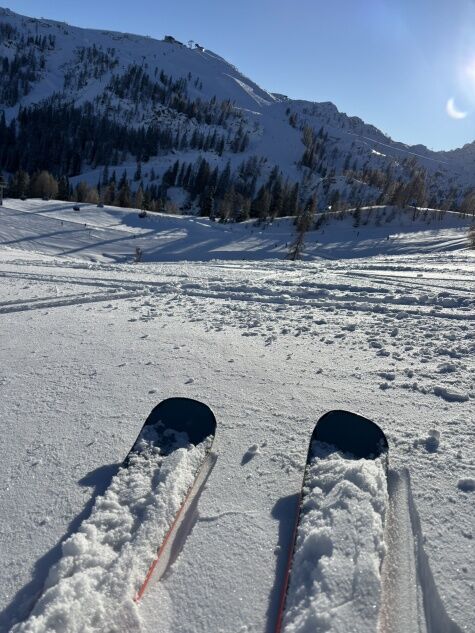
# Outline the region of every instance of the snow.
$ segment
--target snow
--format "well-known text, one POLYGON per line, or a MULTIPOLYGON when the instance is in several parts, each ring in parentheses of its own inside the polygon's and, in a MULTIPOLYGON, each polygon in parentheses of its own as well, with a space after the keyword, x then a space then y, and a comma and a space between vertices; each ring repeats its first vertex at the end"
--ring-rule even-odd
POLYGON ((377 632, 381 603, 381 568, 385 551, 384 536, 385 514, 387 502, 386 469, 386 456, 374 460, 362 459, 356 460, 326 444, 315 441, 312 448, 312 456, 305 474, 303 507, 297 533, 295 554, 289 583, 283 627, 284 633, 310 633, 317 630, 332 631, 336 633, 363 633, 377 632))
MULTIPOLYGON (((474 522, 474 331, 474 254, 465 247, 463 220, 449 215, 428 227, 396 217, 389 229, 399 240, 385 240, 386 225, 355 228, 347 217, 325 226, 325 257, 309 246, 304 262, 285 261, 285 245, 295 228, 287 218, 270 226, 219 225, 202 218, 156 216, 143 228, 134 211, 84 206, 78 213, 54 201, 7 201, 0 213, 0 349, 1 486, 0 493, 0 630, 9 631, 17 623, 27 621, 52 569, 61 564, 63 544, 78 531, 99 497, 104 496, 151 409, 164 398, 182 395, 206 402, 217 416, 218 430, 213 447, 219 458, 187 517, 169 567, 160 579, 153 575, 141 602, 128 612, 144 633, 224 632, 274 630, 309 438, 317 419, 330 410, 345 409, 371 418, 384 430, 389 442, 388 510, 385 527, 386 559, 381 576, 381 609, 397 633, 432 633, 438 620, 445 631, 474 631, 473 594, 475 585, 474 522), (147 262, 131 264, 134 240, 142 239, 147 262), (83 219, 93 227, 91 240, 81 223, 83 219), (410 630, 404 614, 415 613, 410 630), (441 394, 463 394, 462 399, 444 398, 441 394)), ((133 589, 146 564, 136 560, 127 581, 133 589)), ((156 533, 142 543, 147 552, 156 551, 156 533)))
MULTIPOLYGON (((207 261, 215 259, 239 260, 243 258, 255 260, 285 258, 295 237, 293 218, 283 218, 270 222, 259 224, 254 221, 222 224, 202 217, 148 213, 146 218, 140 218, 137 210, 81 204, 78 212, 74 210, 74 203, 55 201, 6 199, 0 210, 0 241, 5 246, 54 255, 120 263, 134 261, 137 246, 143 251, 142 261, 207 261)), ((469 255, 467 234, 472 218, 455 213, 426 210, 425 217, 412 222, 413 209, 399 210, 392 207, 371 207, 361 210, 362 227, 356 227, 352 213, 327 213, 325 222, 319 228, 308 232, 305 242, 305 259, 325 258, 329 259, 363 257, 379 254, 392 254, 431 253, 467 250, 469 255)), ((441 297, 440 303, 449 306, 451 297, 441 297)))
POLYGON ((457 485, 459 489, 465 492, 471 492, 475 491, 475 479, 473 478, 463 478, 465 479, 460 479, 457 485))
POLYGON ((102 631, 141 631, 139 611, 134 599, 141 586, 161 544, 181 505, 210 446, 211 438, 196 446, 190 445, 186 433, 168 432, 167 443, 172 441, 173 449, 164 453, 156 444, 147 426, 138 442, 138 452, 131 456, 128 466, 119 470, 112 480, 104 495, 97 498, 90 517, 84 521, 76 532, 62 544, 62 556, 48 575, 43 592, 27 621, 13 628, 13 633, 42 633, 60 631, 91 633, 102 631))

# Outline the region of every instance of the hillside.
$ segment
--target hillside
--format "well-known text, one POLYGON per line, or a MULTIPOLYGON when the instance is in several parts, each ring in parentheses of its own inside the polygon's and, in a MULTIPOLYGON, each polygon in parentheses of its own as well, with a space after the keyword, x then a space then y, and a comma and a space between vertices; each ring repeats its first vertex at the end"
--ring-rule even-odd
MULTIPOLYGON (((78 205, 56 201, 6 199, 0 210, 0 246, 69 258, 78 258, 94 261, 125 263, 138 259, 145 262, 164 261, 257 260, 289 258, 297 233, 293 218, 279 218, 271 222, 248 221, 224 224, 202 217, 153 213, 140 217, 137 209, 125 209, 117 207, 99 207, 85 203, 78 205)), ((468 232, 474 217, 431 209, 401 209, 394 207, 369 207, 360 209, 322 214, 318 223, 305 234, 302 255, 305 260, 361 258, 377 255, 399 255, 469 251, 468 232)))
POLYGON ((294 100, 265 91, 220 56, 200 45, 185 46, 169 36, 162 41, 136 35, 77 28, 63 23, 20 16, 6 9, 0 9, 0 59, 4 73, 0 82, 0 108, 5 112, 0 121, 0 168, 10 181, 10 196, 41 195, 140 207, 160 211, 179 210, 236 219, 276 217, 302 214, 311 196, 318 209, 408 203, 435 208, 474 210, 473 190, 475 186, 475 152, 472 145, 450 152, 433 152, 422 146, 411 147, 394 141, 373 126, 338 111, 335 105, 294 100), (39 169, 51 172, 59 183, 59 190, 30 180, 39 169))

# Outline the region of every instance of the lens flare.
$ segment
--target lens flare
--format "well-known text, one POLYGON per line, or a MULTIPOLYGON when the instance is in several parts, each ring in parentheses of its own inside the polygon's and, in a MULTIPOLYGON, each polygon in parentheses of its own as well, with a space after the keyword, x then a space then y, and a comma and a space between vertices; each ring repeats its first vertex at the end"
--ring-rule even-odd
POLYGON ((455 102, 454 98, 449 98, 446 105, 446 112, 451 118, 459 120, 467 117, 468 113, 460 110, 455 106, 455 102))

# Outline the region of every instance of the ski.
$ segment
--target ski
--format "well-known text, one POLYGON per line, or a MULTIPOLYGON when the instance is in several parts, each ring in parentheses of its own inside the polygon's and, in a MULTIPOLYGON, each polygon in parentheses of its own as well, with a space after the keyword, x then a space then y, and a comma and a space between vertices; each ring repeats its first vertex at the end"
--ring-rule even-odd
MULTIPOLYGON (((384 499, 388 461, 388 442, 382 430, 369 419, 346 411, 336 410, 327 413, 320 418, 315 427, 310 440, 291 541, 285 575, 283 579, 276 622, 275 633, 281 633, 288 623, 292 631, 307 630, 308 623, 302 613, 312 601, 312 597, 303 594, 316 584, 312 564, 326 554, 331 557, 333 551, 332 532, 337 530, 337 526, 331 526, 327 533, 329 538, 317 536, 322 526, 322 515, 318 516, 317 525, 311 526, 311 512, 318 514, 318 508, 324 505, 325 495, 331 493, 335 499, 339 495, 338 489, 351 467, 351 460, 361 460, 355 468, 364 468, 366 462, 378 462, 378 466, 369 473, 363 470, 361 477, 374 478, 376 482, 375 489, 381 488, 381 498, 384 499), (320 538, 320 542, 314 547, 318 552, 314 562, 303 552, 299 552, 299 546, 303 551, 305 539, 313 529, 313 540, 320 538), (298 566, 308 567, 308 571, 299 570, 298 566), (301 585, 292 591, 292 583, 301 585)), ((311 616, 313 624, 316 617, 326 617, 315 607, 311 616)), ((315 604, 323 595, 320 587, 315 604)), ((368 556, 375 556, 374 552, 369 552, 368 556)), ((347 503, 349 499, 344 499, 342 503, 347 503)))
POLYGON ((33 630, 53 630, 45 622, 61 622, 61 631, 77 631, 77 614, 81 613, 81 630, 139 630, 138 604, 154 572, 164 573, 176 557, 190 530, 193 512, 186 514, 192 503, 197 504, 199 495, 214 465, 216 457, 211 451, 216 429, 216 421, 211 409, 201 402, 185 398, 171 398, 161 402, 152 410, 133 446, 103 494, 96 498, 89 517, 84 519, 76 531, 62 543, 60 558, 51 569, 42 593, 33 605, 27 621, 15 627, 15 633, 33 630))
POLYGON ((165 459, 169 458, 174 452, 185 447, 194 448, 203 446, 202 458, 196 467, 193 480, 179 503, 179 507, 164 536, 162 542, 158 545, 156 555, 149 568, 142 583, 136 593, 134 601, 139 603, 153 575, 158 581, 167 568, 172 557, 173 539, 184 520, 187 510, 204 486, 216 461, 216 455, 211 452, 216 430, 216 419, 210 408, 202 402, 188 398, 174 397, 160 402, 152 411, 145 422, 131 450, 124 461, 123 466, 129 468, 134 461, 144 453, 157 452, 165 459))

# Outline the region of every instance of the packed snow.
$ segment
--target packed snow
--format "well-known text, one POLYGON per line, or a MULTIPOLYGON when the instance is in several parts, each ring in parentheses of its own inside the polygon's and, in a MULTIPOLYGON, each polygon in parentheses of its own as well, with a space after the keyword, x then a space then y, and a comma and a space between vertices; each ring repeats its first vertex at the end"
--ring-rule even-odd
MULTIPOLYGON (((261 223, 251 220, 240 223, 219 223, 203 217, 148 213, 147 217, 140 219, 138 210, 56 201, 6 199, 0 210, 0 243, 5 247, 95 261, 126 263, 135 262, 139 248, 141 261, 207 261, 215 259, 239 260, 286 259, 295 238, 294 218, 283 218, 261 223)), ((370 256, 380 254, 412 254, 468 250, 468 232, 474 217, 428 209, 418 210, 419 218, 413 221, 414 208, 400 209, 393 207, 367 207, 359 212, 360 217, 357 225, 352 212, 328 213, 322 215, 320 225, 306 234, 304 259, 324 258, 332 259, 370 256)))
MULTIPOLYGON (((0 629, 7 631, 47 604, 35 602, 46 584, 63 565, 62 548, 81 528, 97 500, 121 480, 113 479, 149 413, 159 401, 177 394, 205 401, 216 415, 219 430, 213 447, 219 457, 199 497, 191 508, 169 568, 160 579, 152 577, 141 602, 126 613, 147 633, 257 632, 274 630, 310 435, 317 419, 330 410, 343 408, 373 419, 384 431, 389 441, 388 513, 385 538, 388 566, 382 570, 382 613, 398 614, 406 596, 417 613, 414 632, 435 633, 439 621, 447 632, 474 631, 475 554, 473 548, 475 503, 474 398, 474 259, 465 239, 466 227, 441 224, 411 226, 395 219, 389 231, 399 240, 386 239, 385 225, 356 228, 345 218, 325 227, 326 251, 308 248, 306 262, 285 261, 285 245, 292 235, 291 223, 266 227, 218 225, 199 218, 161 217, 150 220, 175 236, 173 246, 148 250, 145 263, 133 263, 133 235, 139 235, 138 220, 132 210, 59 209, 57 203, 42 201, 6 202, 0 220, 0 344, 3 356, 0 371, 1 462, 0 519, 0 629), (92 233, 65 217, 88 212, 92 233), (271 254, 279 229, 282 233, 280 254, 271 254), (125 237, 121 254, 112 235, 125 237), (405 577, 391 571, 399 568, 409 570, 405 577), (243 240, 249 230, 255 242, 243 240)), ((128 601, 147 564, 135 559, 130 566, 128 601)), ((156 530, 142 544, 145 552, 156 552, 156 530)), ((403 619, 392 619, 393 631, 406 633, 403 619)), ((118 615, 120 605, 110 597, 105 607, 118 615)))
POLYGON ((306 470, 302 511, 297 533, 294 558, 287 597, 283 628, 284 633, 312 633, 316 631, 331 631, 335 633, 377 633, 381 606, 382 585, 381 570, 385 550, 384 531, 387 500, 386 471, 386 455, 373 459, 355 459, 321 442, 313 441, 312 458, 306 470))
POLYGON ((190 444, 186 433, 165 431, 163 441, 158 443, 155 430, 145 427, 135 452, 131 454, 127 467, 122 467, 112 480, 104 495, 97 498, 90 517, 84 521, 76 532, 62 544, 62 555, 47 577, 43 592, 27 621, 13 628, 14 633, 46 633, 66 631, 86 633, 141 630, 140 617, 135 599, 160 546, 188 492, 211 444, 211 437, 196 446, 190 444), (167 451, 161 449, 162 444, 167 446, 167 451))

